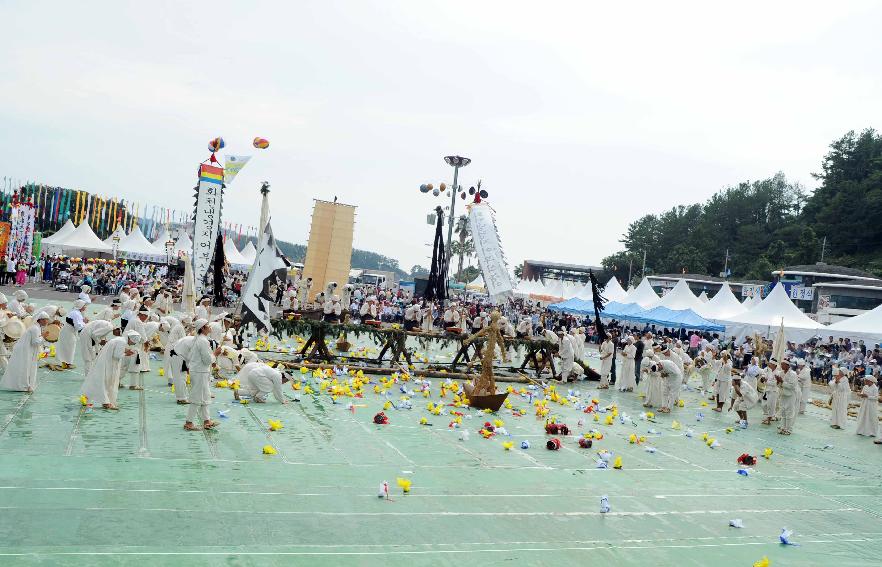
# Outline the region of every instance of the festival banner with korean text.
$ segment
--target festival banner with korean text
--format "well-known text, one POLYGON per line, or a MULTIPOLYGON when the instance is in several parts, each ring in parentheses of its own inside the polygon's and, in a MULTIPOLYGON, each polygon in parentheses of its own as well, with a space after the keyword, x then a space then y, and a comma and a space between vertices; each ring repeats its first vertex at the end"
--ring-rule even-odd
POLYGON ((469 223, 477 257, 488 293, 497 301, 512 293, 513 288, 493 215, 489 205, 479 203, 470 206, 469 223))
POLYGON ((201 164, 199 174, 199 181, 194 222, 193 255, 192 259, 196 291, 199 296, 205 294, 206 284, 206 275, 210 272, 216 239, 220 226, 224 169, 213 165, 201 164))
POLYGON ((11 228, 11 224, 8 222, 0 222, 0 259, 5 258, 11 228))

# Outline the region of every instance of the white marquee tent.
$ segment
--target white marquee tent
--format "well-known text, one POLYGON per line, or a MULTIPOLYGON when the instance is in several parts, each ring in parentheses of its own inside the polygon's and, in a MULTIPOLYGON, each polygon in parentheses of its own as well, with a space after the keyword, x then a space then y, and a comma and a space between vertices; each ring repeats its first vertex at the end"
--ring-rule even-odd
POLYGON ((636 303, 643 308, 646 308, 650 306, 655 306, 659 298, 655 291, 652 288, 652 287, 645 276, 640 283, 633 291, 629 292, 627 297, 621 302, 625 304, 630 303, 636 303))
POLYGON ((709 302, 709 298, 706 291, 702 291, 702 292, 698 297, 698 298, 702 303, 706 303, 709 302))
POLYGON ((697 313, 702 308, 703 304, 692 292, 687 283, 684 279, 679 279, 673 288, 650 307, 665 307, 672 310, 681 310, 690 309, 697 313))
MULTIPOLYGON (((628 295, 628 293, 624 290, 615 277, 612 277, 607 283, 602 294, 608 301, 624 302, 628 295)), ((587 287, 588 297, 583 299, 592 299, 590 284, 587 287)))
POLYGON ((838 338, 842 338, 863 339, 869 346, 882 343, 882 304, 875 308, 860 315, 836 322, 825 329, 825 336, 831 335, 838 338))
POLYGON ((67 251, 82 251, 105 252, 111 252, 111 247, 100 240, 95 234, 87 222, 83 222, 78 226, 65 237, 56 241, 53 245, 57 246, 67 251))
POLYGON ((704 318, 717 321, 735 317, 747 311, 747 306, 738 301, 732 292, 728 282, 724 282, 720 290, 706 303, 696 312, 704 318))
POLYGON ((153 244, 159 248, 165 250, 166 242, 170 239, 170 234, 166 226, 167 225, 161 225, 161 228, 156 238, 152 240, 153 244))
POLYGON ((52 235, 46 238, 42 239, 42 244, 45 245, 47 244, 52 245, 56 244, 64 239, 69 234, 75 230, 75 226, 69 218, 60 229, 52 235))
POLYGON ((182 253, 184 253, 191 257, 193 250, 193 245, 192 241, 187 233, 182 231, 182 232, 175 245, 174 251, 176 255, 180 257, 182 253))
POLYGON ((740 338, 757 333, 769 338, 774 337, 783 323, 788 341, 804 342, 815 336, 824 334, 826 330, 825 326, 811 319, 797 308, 789 297, 781 284, 776 284, 769 295, 757 305, 744 313, 720 321, 726 325, 726 334, 740 338))
POLYGON ((144 236, 139 227, 135 226, 135 228, 124 238, 120 242, 118 246, 118 252, 124 253, 129 258, 147 260, 157 260, 166 258, 166 251, 155 246, 144 236))
POLYGON ((251 240, 249 240, 246 245, 241 251, 242 256, 247 260, 249 264, 253 264, 256 257, 257 252, 251 240))
POLYGON ((109 237, 103 240, 104 243, 113 248, 113 241, 115 235, 120 238, 120 242, 125 239, 127 235, 121 223, 113 232, 109 237))
POLYGON ((232 266, 244 267, 252 264, 244 257, 236 247, 232 238, 227 238, 224 244, 224 252, 227 262, 232 266))

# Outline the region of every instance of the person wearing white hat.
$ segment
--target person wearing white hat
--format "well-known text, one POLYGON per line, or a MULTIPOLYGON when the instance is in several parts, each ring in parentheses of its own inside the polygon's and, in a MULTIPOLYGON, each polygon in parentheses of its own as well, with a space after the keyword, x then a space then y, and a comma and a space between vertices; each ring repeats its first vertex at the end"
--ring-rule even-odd
POLYGON ((89 294, 91 291, 91 286, 87 285, 83 285, 81 288, 81 291, 78 296, 78 300, 83 301, 85 305, 91 304, 92 300, 91 296, 89 294))
POLYGON ((830 420, 831 428, 837 429, 841 429, 846 425, 848 416, 848 405, 851 393, 848 379, 846 373, 841 366, 833 368, 833 378, 829 381, 829 386, 832 393, 830 402, 832 411, 830 420))
POLYGON ((137 332, 142 339, 134 354, 129 356, 126 363, 126 370, 130 379, 129 389, 134 390, 141 390, 144 388, 140 384, 140 376, 141 372, 149 372, 150 368, 149 361, 149 354, 147 350, 147 343, 149 339, 147 333, 146 322, 150 312, 142 308, 137 314, 131 318, 125 328, 126 332, 130 330, 137 332))
POLYGON ((92 405, 100 404, 104 409, 117 410, 117 399, 121 376, 125 369, 125 363, 126 357, 133 355, 141 341, 141 337, 136 331, 128 330, 121 336, 115 337, 107 341, 101 349, 94 363, 84 379, 82 393, 92 405))
POLYGON ((167 375, 169 385, 173 384, 171 369, 171 351, 173 346, 178 340, 186 335, 186 331, 180 320, 175 317, 168 316, 163 318, 163 325, 166 325, 168 328, 164 338, 163 347, 163 366, 164 370, 167 375))
POLYGON ((214 429, 218 424, 210 419, 208 408, 211 402, 210 379, 210 370, 222 348, 218 347, 212 351, 208 337, 209 328, 207 320, 201 318, 194 322, 194 328, 196 336, 186 361, 189 368, 191 385, 188 411, 184 429, 190 431, 198 430, 193 421, 197 416, 202 420, 204 429, 214 429))
POLYGON ((28 303, 28 294, 23 290, 20 289, 15 291, 13 299, 9 304, 8 309, 14 314, 23 319, 29 314, 33 312, 33 306, 28 303))
POLYGON ((750 382, 741 378, 743 377, 735 373, 732 377, 733 396, 729 409, 730 412, 734 408, 739 417, 738 424, 745 428, 748 426, 748 416, 747 412, 757 404, 759 400, 759 394, 750 382))
POLYGON ((195 310, 195 317, 198 319, 204 319, 208 322, 210 320, 211 310, 211 298, 208 296, 204 296, 200 301, 195 310))
POLYGON ((111 304, 103 309, 98 316, 98 318, 111 322, 115 319, 119 319, 121 315, 120 306, 121 308, 121 302, 116 298, 112 300, 111 304))
POLYGON ((632 392, 636 387, 636 378, 635 369, 636 353, 637 349, 634 343, 634 339, 631 335, 626 338, 626 344, 621 350, 623 361, 621 378, 616 381, 616 388, 620 391, 625 391, 632 392))
POLYGON ((768 425, 775 419, 778 397, 778 385, 777 376, 779 373, 778 366, 778 362, 776 358, 771 358, 768 362, 767 366, 763 370, 759 382, 764 387, 762 401, 763 417, 762 424, 768 425))
POLYGON ((797 375, 799 384, 799 390, 798 415, 804 415, 809 398, 811 394, 811 370, 809 366, 803 358, 796 359, 796 365, 798 369, 797 375))
POLYGON ((799 382, 796 372, 791 367, 791 362, 787 359, 781 360, 781 371, 776 378, 779 386, 779 403, 781 411, 781 424, 778 430, 778 434, 791 435, 798 410, 799 382))
POLYGON ((173 311, 173 304, 171 292, 168 288, 164 288, 157 296, 155 302, 155 306, 160 316, 169 316, 173 311))
POLYGON ((598 389, 609 389, 610 378, 615 348, 612 339, 610 335, 607 335, 601 344, 599 350, 599 354, 601 362, 600 377, 601 375, 600 382, 598 389))
POLYGON ((35 314, 35 322, 15 344, 6 369, 0 381, 0 389, 5 390, 33 392, 36 386, 37 366, 41 348, 44 343, 43 331, 50 319, 49 315, 42 311, 35 314))
POLYGON ((283 395, 282 385, 290 380, 290 376, 273 368, 262 362, 256 361, 245 364, 235 378, 240 382, 240 388, 234 391, 234 398, 239 401, 241 393, 250 397, 257 403, 265 403, 270 393, 282 404, 288 404, 288 399, 283 395))
POLYGON ((73 309, 67 315, 62 326, 57 346, 56 357, 61 364, 62 369, 68 369, 73 368, 73 363, 76 351, 78 334, 85 326, 88 321, 83 314, 86 308, 86 303, 79 299, 74 302, 73 309))
POLYGON ((877 437, 879 428, 878 413, 878 400, 879 392, 877 380, 874 376, 866 375, 862 378, 864 384, 859 395, 861 399, 861 403, 857 419, 857 427, 856 434, 864 436, 877 437))
POLYGON ((114 327, 112 323, 100 319, 86 323, 78 335, 77 340, 84 364, 84 375, 88 374, 92 367, 100 351, 102 344, 102 339, 113 332, 114 327))
POLYGON ((668 346, 663 346, 661 353, 661 357, 659 363, 661 367, 661 372, 664 379, 664 402, 658 413, 670 413, 671 409, 676 406, 682 383, 682 371, 677 362, 679 358, 673 350, 668 346))
POLYGON ((187 381, 187 377, 189 370, 186 361, 190 354, 190 351, 196 338, 194 335, 186 335, 186 330, 181 326, 175 327, 185 334, 173 342, 170 341, 169 360, 168 367, 170 374, 170 379, 174 389, 177 404, 184 405, 189 403, 188 399, 189 395, 187 381))

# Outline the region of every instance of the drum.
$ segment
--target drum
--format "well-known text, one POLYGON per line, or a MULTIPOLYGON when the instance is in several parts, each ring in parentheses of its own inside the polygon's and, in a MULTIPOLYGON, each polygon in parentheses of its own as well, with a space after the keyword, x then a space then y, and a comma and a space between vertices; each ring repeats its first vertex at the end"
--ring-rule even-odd
POLYGON ((28 315, 22 320, 25 330, 31 327, 34 322, 33 316, 32 315, 28 315))
POLYGON ((46 341, 52 343, 57 342, 60 336, 61 329, 61 325, 56 322, 50 322, 44 329, 44 336, 46 341))

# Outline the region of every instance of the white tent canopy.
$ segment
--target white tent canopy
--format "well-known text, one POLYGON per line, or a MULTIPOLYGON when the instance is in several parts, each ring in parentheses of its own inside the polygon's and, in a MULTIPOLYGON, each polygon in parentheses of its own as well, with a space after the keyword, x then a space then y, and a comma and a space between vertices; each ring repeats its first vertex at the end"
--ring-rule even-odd
POLYGON ((152 241, 154 245, 164 250, 165 248, 165 243, 169 240, 170 236, 167 226, 163 224, 156 238, 152 241))
POLYGON ((241 251, 242 256, 247 260, 249 264, 253 264, 256 257, 257 253, 256 249, 250 239, 245 246, 241 251))
POLYGON ((584 284, 575 297, 582 300, 593 301, 593 294, 590 282, 584 284))
POLYGON ((645 276, 638 286, 633 291, 628 293, 628 296, 621 303, 636 303, 645 308, 651 306, 655 306, 659 298, 646 277, 645 276))
POLYGON ((860 315, 843 320, 835 323, 826 328, 825 332, 825 336, 831 335, 838 338, 843 338, 862 339, 868 344, 868 348, 874 344, 882 343, 882 304, 875 308, 860 315))
POLYGON ((154 258, 167 255, 165 250, 160 249, 155 246, 144 236, 139 227, 135 226, 131 233, 121 240, 118 246, 118 251, 136 259, 149 257, 154 258))
POLYGON ((180 256, 182 252, 188 255, 188 257, 192 255, 193 249, 193 245, 192 241, 187 233, 182 231, 181 235, 176 242, 174 251, 177 256, 180 256))
MULTIPOLYGON (((628 295, 628 293, 624 290, 615 277, 612 277, 607 283, 602 294, 608 301, 624 302, 628 295)), ((587 287, 589 295, 590 296, 584 299, 592 299, 590 285, 587 287)))
POLYGON ((120 242, 125 239, 127 235, 121 223, 117 227, 109 237, 102 241, 109 246, 113 247, 113 240, 115 236, 119 237, 120 242))
POLYGON ((698 297, 698 298, 702 303, 706 303, 709 302, 709 298, 706 291, 702 291, 702 292, 698 297))
POLYGON ((779 326, 783 323, 788 339, 799 343, 804 342, 817 335, 823 334, 827 330, 825 326, 811 319, 797 308, 788 296, 781 283, 775 285, 770 294, 757 305, 745 313, 723 320, 727 329, 727 334, 740 338, 755 333, 771 338, 778 332, 779 326))
POLYGON ((227 238, 224 244, 224 251, 225 257, 228 263, 233 266, 250 266, 252 263, 247 260, 239 251, 236 247, 232 238, 227 238))
POLYGON ((679 279, 673 288, 650 307, 665 307, 672 310, 679 310, 690 309, 696 312, 703 306, 702 302, 694 295, 684 279, 679 279))
POLYGON ((66 236, 53 244, 67 250, 76 250, 106 252, 111 252, 111 247, 100 240, 95 234, 87 222, 83 222, 66 236))
POLYGON ((696 312, 706 319, 717 320, 724 320, 742 314, 747 310, 747 306, 739 302, 732 292, 728 282, 724 282, 720 290, 706 303, 696 312))
POLYGON ((69 218, 60 229, 52 235, 42 240, 42 244, 48 244, 52 245, 56 244, 64 239, 69 234, 75 230, 75 227, 72 221, 69 218))
POLYGON ((558 280, 551 280, 545 284, 545 289, 543 294, 551 297, 560 298, 564 298, 564 288, 562 282, 558 280))

